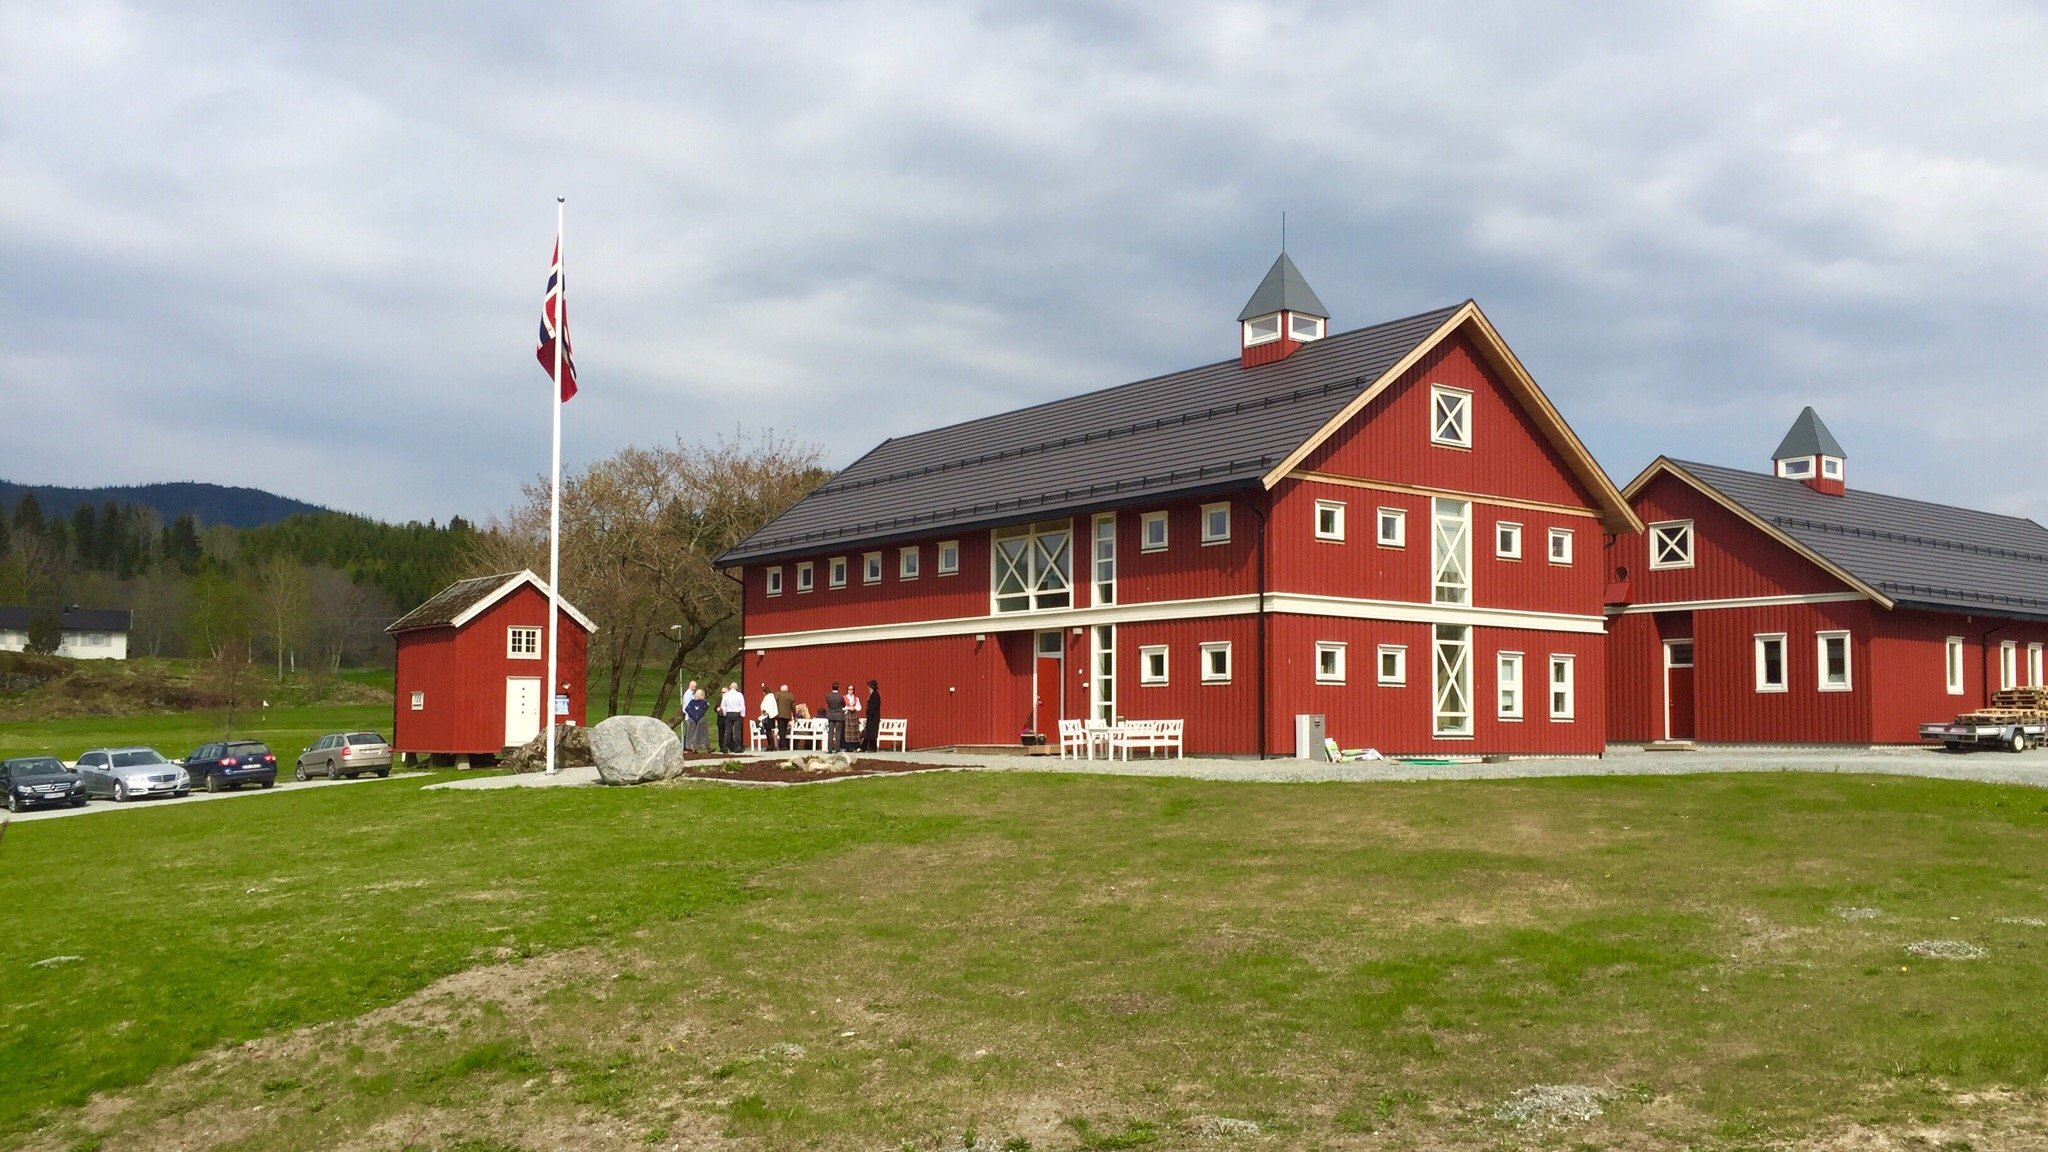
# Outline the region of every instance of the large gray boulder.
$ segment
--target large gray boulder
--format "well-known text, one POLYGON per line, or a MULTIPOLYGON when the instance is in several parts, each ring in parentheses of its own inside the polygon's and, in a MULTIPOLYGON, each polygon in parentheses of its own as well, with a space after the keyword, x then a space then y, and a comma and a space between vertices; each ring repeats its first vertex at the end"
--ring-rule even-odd
POLYGON ((590 749, 602 783, 616 785, 635 784, 678 777, 684 772, 685 752, 675 733, 659 720, 644 716, 621 715, 609 718, 590 728, 590 749))

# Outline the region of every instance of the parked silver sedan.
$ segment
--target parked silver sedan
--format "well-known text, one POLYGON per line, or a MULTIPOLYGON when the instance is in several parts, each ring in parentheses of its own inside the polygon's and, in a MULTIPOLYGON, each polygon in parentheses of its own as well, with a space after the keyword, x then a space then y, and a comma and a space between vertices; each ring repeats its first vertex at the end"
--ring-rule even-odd
POLYGON ((391 772, 392 753, 388 744, 379 733, 358 731, 335 733, 323 736, 298 757, 294 772, 296 780, 304 781, 316 776, 323 776, 328 779, 355 778, 367 771, 386 778, 391 772))
POLYGON ((190 793, 190 777, 182 767, 167 760, 152 748, 142 747, 91 749, 78 758, 74 767, 83 780, 87 795, 106 795, 119 802, 151 796, 184 796, 190 793))

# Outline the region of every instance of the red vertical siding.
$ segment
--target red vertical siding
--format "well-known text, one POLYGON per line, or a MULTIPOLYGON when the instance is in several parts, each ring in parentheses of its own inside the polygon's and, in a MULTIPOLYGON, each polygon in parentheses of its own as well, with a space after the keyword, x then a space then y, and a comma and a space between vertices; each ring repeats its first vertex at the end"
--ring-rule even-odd
POLYGON ((1844 583, 1730 512, 1687 483, 1665 473, 1650 482, 1635 498, 1632 505, 1645 524, 1673 520, 1693 520, 1695 561, 1691 568, 1650 570, 1646 535, 1631 534, 1618 538, 1612 552, 1612 563, 1630 571, 1630 602, 1639 604, 1842 592, 1850 590, 1844 583))
POLYGON ((1118 513, 1117 602, 1129 604, 1248 594, 1257 591, 1256 542, 1259 524, 1254 508, 1263 505, 1263 494, 1240 493, 1203 500, 1170 502, 1126 509, 1118 513), (1200 509, 1208 503, 1228 503, 1231 508, 1231 538, 1224 544, 1204 544, 1201 539, 1200 509), (1149 553, 1142 550, 1142 525, 1146 513, 1166 511, 1169 525, 1167 549, 1149 553))
MULTIPOLYGON (((1871 604, 1862 601, 1813 605, 1785 605, 1699 611, 1693 614, 1697 739, 1710 742, 1775 743, 1869 743, 1871 739, 1871 699, 1884 670, 1874 667, 1871 655, 1871 604), (1850 630, 1852 691, 1842 692, 1819 691, 1818 631, 1850 630), (1754 638, 1760 633, 1786 634, 1786 692, 1757 692, 1754 638)), ((1657 707, 1662 708, 1661 652, 1658 657, 1657 707)))
POLYGON ((1608 740, 1615 742, 1648 742, 1662 737, 1661 641, 1655 617, 1644 612, 1609 617, 1607 642, 1608 740))
POLYGON ((1127 719, 1184 719, 1184 743, 1187 754, 1246 754, 1257 747, 1257 707, 1258 693, 1256 616, 1246 615, 1200 620, 1125 624, 1117 627, 1117 711, 1127 719), (1204 683, 1201 677, 1200 645, 1222 642, 1231 644, 1232 675, 1229 683, 1204 683), (1164 685, 1142 685, 1139 667, 1141 648, 1161 644, 1168 648, 1169 682, 1164 685))
POLYGON ((854 547, 744 568, 747 634, 757 635, 863 625, 978 616, 990 612, 989 532, 980 530, 876 547, 854 547), (938 570, 937 544, 942 540, 957 540, 961 547, 958 573, 941 575, 938 570), (871 586, 863 581, 862 557, 871 550, 883 553, 882 581, 871 586), (920 573, 908 581, 900 576, 899 549, 912 546, 919 548, 920 573), (842 588, 829 587, 829 559, 843 555, 848 561, 848 584, 842 588), (816 581, 812 592, 797 592, 796 566, 803 561, 812 562, 816 581), (771 567, 781 567, 784 591, 778 596, 767 595, 766 572, 771 567))
MULTIPOLYGON (((505 682, 508 677, 531 677, 546 681, 545 648, 541 659, 511 659, 507 654, 507 628, 518 626, 546 628, 548 598, 530 586, 521 587, 460 629, 438 628, 401 633, 397 638, 396 695, 393 740, 396 751, 413 753, 492 754, 503 749, 505 729, 505 682), (413 691, 425 692, 425 709, 411 712, 410 698, 413 691)), ((586 699, 588 635, 566 612, 560 616, 558 673, 570 699, 568 720, 580 725, 587 721, 586 699)), ((543 682, 543 710, 550 706, 543 682)))

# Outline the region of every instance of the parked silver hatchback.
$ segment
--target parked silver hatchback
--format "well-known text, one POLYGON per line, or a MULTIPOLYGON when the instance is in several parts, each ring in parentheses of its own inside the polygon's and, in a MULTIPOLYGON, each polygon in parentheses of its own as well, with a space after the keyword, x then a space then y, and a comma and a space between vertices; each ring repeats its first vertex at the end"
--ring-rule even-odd
POLYGON ((167 760, 152 748, 142 747, 92 749, 83 754, 76 760, 75 769, 83 780, 87 795, 106 795, 119 802, 151 796, 184 796, 190 793, 190 779, 184 768, 167 760))
POLYGON ((392 753, 388 744, 380 734, 361 731, 336 733, 323 736, 298 757, 294 772, 296 780, 303 781, 322 775, 328 779, 355 778, 367 771, 386 778, 391 771, 392 753))

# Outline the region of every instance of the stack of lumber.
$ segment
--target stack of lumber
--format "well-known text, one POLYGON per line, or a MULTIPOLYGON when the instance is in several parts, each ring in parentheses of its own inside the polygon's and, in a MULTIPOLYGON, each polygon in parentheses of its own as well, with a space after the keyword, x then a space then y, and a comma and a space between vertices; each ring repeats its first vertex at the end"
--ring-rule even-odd
POLYGON ((1958 715, 1957 724, 1999 725, 2048 722, 2048 686, 2031 686, 2006 689, 1994 693, 1989 706, 1958 715))
POLYGON ((2026 686, 2006 689, 1993 693, 1991 704, 1997 707, 2030 709, 2048 712, 2048 686, 2026 686))

